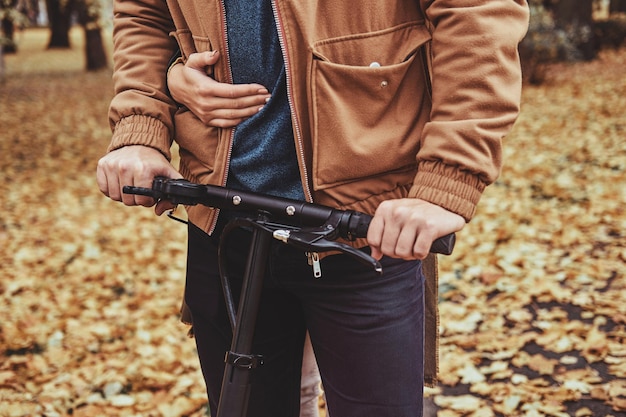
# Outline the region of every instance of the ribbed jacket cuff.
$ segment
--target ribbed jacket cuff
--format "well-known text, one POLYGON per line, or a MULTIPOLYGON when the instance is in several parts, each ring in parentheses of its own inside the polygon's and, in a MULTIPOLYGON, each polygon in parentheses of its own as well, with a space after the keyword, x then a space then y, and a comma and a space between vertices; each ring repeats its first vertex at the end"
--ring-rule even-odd
POLYGON ((477 176, 461 170, 457 167, 446 165, 442 163, 426 161, 420 163, 414 183, 409 192, 409 197, 421 199, 440 206, 463 217, 468 223, 474 215, 478 203, 486 185, 477 176))
POLYGON ((125 146, 140 145, 151 147, 157 149, 166 157, 168 161, 171 160, 171 153, 170 149, 171 145, 170 133, 166 125, 158 119, 149 116, 139 115, 133 115, 122 118, 115 126, 113 136, 108 149, 109 152, 125 146))

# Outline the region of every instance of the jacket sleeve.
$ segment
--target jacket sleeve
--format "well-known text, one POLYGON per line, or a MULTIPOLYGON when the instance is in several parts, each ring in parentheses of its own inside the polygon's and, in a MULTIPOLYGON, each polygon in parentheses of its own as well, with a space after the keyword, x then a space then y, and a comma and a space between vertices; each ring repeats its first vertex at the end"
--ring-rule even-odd
POLYGON ((177 47, 175 40, 169 35, 174 27, 165 1, 161 0, 134 1, 130 0, 116 0, 114 4, 113 54, 114 64, 113 78, 115 94, 109 109, 109 121, 114 134, 108 151, 129 145, 142 145, 152 147, 159 150, 169 159, 173 128, 173 115, 177 107, 167 93, 166 76, 169 62, 177 47))
POLYGON ((500 172, 502 162, 501 141, 510 130, 519 113, 521 97, 521 72, 517 45, 526 33, 529 16, 526 0, 421 0, 421 6, 432 29, 432 43, 431 47, 432 107, 431 118, 424 128, 418 159, 418 171, 409 196, 423 199, 439 205, 462 216, 468 221, 473 217, 478 202, 485 187, 495 181, 500 172))

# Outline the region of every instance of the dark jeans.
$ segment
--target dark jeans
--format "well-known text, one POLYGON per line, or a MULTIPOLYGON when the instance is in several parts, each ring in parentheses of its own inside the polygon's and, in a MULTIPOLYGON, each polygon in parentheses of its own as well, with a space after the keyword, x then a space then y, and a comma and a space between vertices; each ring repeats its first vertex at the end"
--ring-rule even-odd
MULTIPOLYGON (((252 371, 252 389, 248 416, 270 417, 297 417, 299 412, 300 374, 305 330, 309 330, 321 374, 330 417, 414 417, 422 415, 423 376, 423 323, 424 319, 423 278, 420 261, 408 262, 384 257, 381 263, 384 271, 382 276, 345 255, 330 255, 321 261, 322 277, 316 279, 304 253, 276 240, 271 248, 264 280, 264 289, 254 339, 253 353, 264 355, 264 365, 252 371)), ((224 367, 224 353, 230 349, 231 331, 225 308, 217 263, 217 241, 191 224, 189 232, 188 267, 185 299, 193 316, 193 325, 201 366, 207 386, 212 416, 216 413, 224 367)), ((240 229, 233 233, 223 254, 227 259, 227 269, 235 295, 239 294, 241 277, 244 273, 251 233, 240 229)))

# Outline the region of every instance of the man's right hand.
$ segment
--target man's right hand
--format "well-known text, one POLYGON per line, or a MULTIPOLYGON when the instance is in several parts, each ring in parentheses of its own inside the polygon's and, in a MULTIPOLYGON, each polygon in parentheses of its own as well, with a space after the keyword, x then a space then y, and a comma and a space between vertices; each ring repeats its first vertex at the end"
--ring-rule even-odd
POLYGON ((155 149, 145 146, 136 145, 122 147, 107 154, 99 160, 96 174, 97 182, 101 192, 113 200, 120 201, 129 206, 138 205, 150 207, 156 204, 155 212, 158 216, 170 209, 174 208, 174 205, 167 201, 161 201, 157 203, 154 199, 146 196, 124 194, 121 189, 126 185, 140 187, 151 188, 154 177, 159 176, 170 178, 182 178, 179 172, 170 164, 162 153, 155 149))

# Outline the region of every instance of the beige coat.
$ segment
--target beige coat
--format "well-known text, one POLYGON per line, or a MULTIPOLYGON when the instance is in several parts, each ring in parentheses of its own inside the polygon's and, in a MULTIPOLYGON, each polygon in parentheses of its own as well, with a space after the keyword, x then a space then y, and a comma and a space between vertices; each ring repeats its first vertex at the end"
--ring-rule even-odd
MULTIPOLYGON (((302 184, 308 201, 371 213, 384 200, 403 197, 420 198, 439 205, 470 220, 484 188, 495 180, 501 169, 501 143, 517 117, 520 104, 521 76, 517 47, 528 26, 528 8, 525 0, 370 0, 348 1, 324 0, 272 0, 286 66, 288 91, 302 184)), ((167 64, 178 46, 185 60, 193 52, 218 50, 228 57, 222 0, 159 1, 155 0, 115 2, 115 97, 111 104, 110 119, 114 132, 110 150, 133 144, 152 146, 168 157, 173 139, 180 147, 182 175, 194 182, 225 185, 232 142, 232 130, 205 126, 186 109, 179 109, 166 92, 167 64)), ((428 265, 427 383, 436 378, 437 311, 435 263, 430 258, 428 265)), ((190 221, 210 233, 215 225, 215 212, 201 205, 188 208, 190 221)), ((221 59, 211 73, 220 82, 232 81, 227 59, 221 59)))

